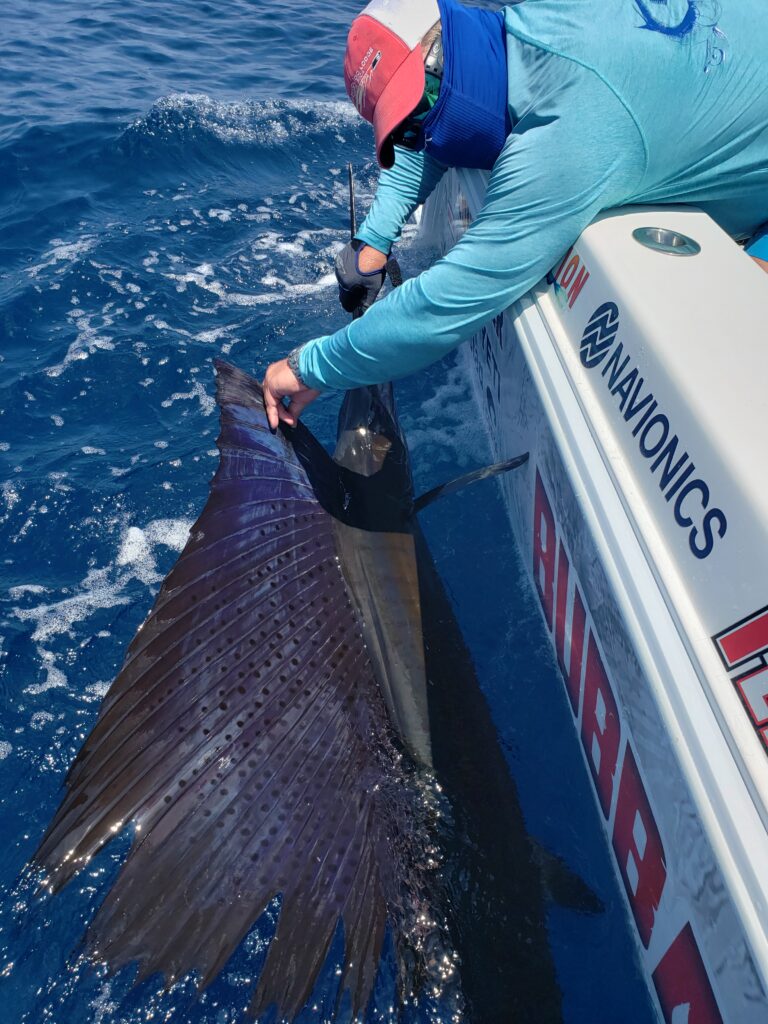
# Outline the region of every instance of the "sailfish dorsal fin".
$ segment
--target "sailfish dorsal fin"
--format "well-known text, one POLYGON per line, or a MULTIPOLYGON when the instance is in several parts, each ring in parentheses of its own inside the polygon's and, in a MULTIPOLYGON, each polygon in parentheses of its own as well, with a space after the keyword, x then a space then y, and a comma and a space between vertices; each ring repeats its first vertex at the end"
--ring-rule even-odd
MULTIPOLYGON (((281 1016, 293 1017, 308 999, 341 920, 346 948, 339 993, 349 990, 354 1015, 364 1008, 373 986, 387 926, 401 952, 407 945, 423 900, 417 801, 407 783, 408 768, 397 747, 338 561, 331 513, 321 503, 305 468, 311 465, 318 489, 336 487, 334 463, 306 430, 269 432, 258 382, 220 362, 216 395, 221 410, 220 463, 205 507, 105 699, 97 721, 68 773, 65 796, 34 858, 53 890, 65 885, 119 830, 135 825, 134 845, 87 934, 87 950, 113 970, 137 961, 141 977, 159 972, 171 981, 193 971, 208 985, 275 895, 282 899, 278 924, 251 1008, 254 1014, 275 1003, 281 1016)), ((404 959, 400 965, 405 981, 413 975, 404 959)))

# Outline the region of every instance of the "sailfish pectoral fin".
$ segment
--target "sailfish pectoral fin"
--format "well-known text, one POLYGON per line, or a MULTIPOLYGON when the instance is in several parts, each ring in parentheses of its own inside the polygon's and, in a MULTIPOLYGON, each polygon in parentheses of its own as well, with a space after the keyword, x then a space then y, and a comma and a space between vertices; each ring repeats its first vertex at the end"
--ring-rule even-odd
POLYGON ((363 1007, 373 987, 387 919, 396 934, 407 926, 387 908, 409 906, 400 889, 417 888, 420 869, 396 841, 404 821, 417 836, 419 827, 402 765, 338 559, 333 521, 315 492, 322 485, 332 494, 337 467, 304 427, 270 433, 258 383, 233 367, 218 363, 217 398, 221 411, 220 462, 205 508, 138 635, 69 774, 66 794, 35 856, 53 886, 62 886, 129 822, 136 825, 133 846, 86 937, 89 951, 114 969, 138 961, 142 977, 160 971, 170 982, 194 970, 209 984, 276 894, 281 896, 280 922, 253 1007, 276 1003, 280 1014, 295 1015, 312 988, 340 920, 344 925, 347 967, 342 976, 356 1007, 363 1007))
POLYGON ((414 511, 419 512, 438 499, 479 481, 500 475, 523 465, 529 461, 529 452, 512 458, 468 473, 434 488, 419 497, 414 503, 414 511))

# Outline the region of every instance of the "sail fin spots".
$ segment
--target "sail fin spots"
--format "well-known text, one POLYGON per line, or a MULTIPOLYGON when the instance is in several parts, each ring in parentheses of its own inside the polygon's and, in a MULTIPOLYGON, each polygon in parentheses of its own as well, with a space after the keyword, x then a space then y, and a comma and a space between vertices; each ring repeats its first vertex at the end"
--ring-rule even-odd
POLYGON ((366 1005, 374 982, 387 924, 398 934, 408 932, 408 908, 418 908, 422 884, 417 851, 427 844, 419 830, 417 808, 338 561, 331 507, 345 487, 332 460, 303 426, 270 433, 258 383, 222 362, 218 366, 217 397, 221 409, 220 462, 207 503, 108 694, 96 723, 68 773, 65 796, 34 858, 52 888, 61 888, 117 833, 134 824, 134 842, 87 935, 87 950, 114 970, 138 962, 140 978, 161 972, 169 983, 190 972, 209 985, 273 898, 281 896, 280 918, 251 1010, 275 1004, 283 1016, 297 1013, 312 990, 340 921, 345 939, 345 967, 340 981, 357 1009, 366 1005))

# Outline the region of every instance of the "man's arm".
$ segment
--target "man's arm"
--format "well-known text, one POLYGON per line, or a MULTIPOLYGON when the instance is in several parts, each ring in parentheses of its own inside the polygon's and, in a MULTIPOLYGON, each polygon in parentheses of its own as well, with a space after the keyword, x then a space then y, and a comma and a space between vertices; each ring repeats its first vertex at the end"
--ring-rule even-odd
MULTIPOLYGON (((340 296, 346 309, 361 302, 367 307, 377 294, 383 280, 383 270, 393 243, 399 238, 404 225, 417 206, 426 201, 447 168, 424 153, 414 153, 402 147, 395 147, 396 164, 390 169, 382 172, 376 196, 366 219, 355 237, 366 243, 358 253, 354 242, 347 246, 337 258, 337 275, 340 285, 340 296), (373 288, 365 288, 365 276, 373 280, 373 288)), ((294 427, 303 410, 318 396, 319 390, 307 386, 302 374, 298 349, 293 351, 289 357, 272 364, 268 368, 263 382, 265 406, 270 426, 275 430, 280 421, 294 427), (288 405, 283 404, 283 398, 288 398, 288 405)))
POLYGON ((358 309, 365 311, 374 303, 384 282, 386 264, 393 242, 399 238, 404 224, 417 206, 427 200, 446 168, 424 153, 413 153, 401 147, 395 147, 395 166, 382 173, 376 196, 368 216, 355 237, 337 254, 335 266, 341 304, 349 313, 358 309))
POLYGON ((645 170, 645 145, 634 120, 609 88, 587 70, 578 69, 578 87, 540 104, 516 126, 492 172, 483 210, 458 244, 437 264, 374 305, 364 317, 335 334, 309 342, 300 352, 299 365, 305 384, 317 388, 348 388, 402 377, 442 357, 539 282, 600 210, 626 202, 634 194, 645 170))
POLYGON ((392 168, 381 172, 375 198, 367 216, 355 236, 381 253, 389 253, 393 243, 398 240, 405 224, 416 208, 428 198, 446 170, 445 166, 423 152, 412 152, 400 146, 395 148, 395 163, 392 168))

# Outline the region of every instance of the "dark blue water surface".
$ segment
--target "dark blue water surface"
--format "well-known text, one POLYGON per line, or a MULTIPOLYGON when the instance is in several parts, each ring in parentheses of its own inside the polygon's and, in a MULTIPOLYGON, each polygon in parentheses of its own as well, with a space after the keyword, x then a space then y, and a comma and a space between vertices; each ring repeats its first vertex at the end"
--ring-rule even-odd
MULTIPOLYGON (((95 718, 99 702, 204 501, 216 462, 212 359, 222 353, 243 368, 258 371, 298 342, 342 324, 332 279, 332 256, 345 239, 347 216, 344 165, 355 163, 363 206, 376 184, 370 134, 344 96, 340 70, 345 32, 358 4, 339 0, 308 8, 287 0, 91 0, 5 0, 0 17, 0 926, 0 1019, 8 1024, 171 1021, 214 1024, 241 1020, 273 922, 260 922, 213 986, 199 1000, 189 979, 165 994, 156 978, 132 989, 130 971, 112 979, 78 962, 77 945, 127 847, 121 838, 54 901, 40 901, 19 875, 58 803, 64 772, 95 718)), ((563 857, 599 894, 607 909, 593 918, 552 906, 547 918, 566 1022, 639 1024, 652 1019, 623 908, 547 638, 509 531, 496 485, 488 484, 430 509, 423 523, 475 660, 532 835, 563 857)), ((398 387, 402 418, 411 446, 418 489, 424 489, 488 459, 461 352, 398 387)), ((335 999, 336 948, 302 1021, 326 1020, 335 999)), ((385 962, 368 1019, 395 1021, 392 964, 385 962)), ((318 401, 306 418, 314 430, 330 444, 337 401, 318 401)), ((438 1002, 426 1000, 405 1012, 406 1020, 449 1021, 438 1002)), ((400 249, 405 273, 414 273, 431 257, 408 240, 400 249)), ((508 963, 515 955, 489 934, 481 955, 508 963)))

